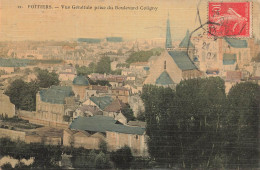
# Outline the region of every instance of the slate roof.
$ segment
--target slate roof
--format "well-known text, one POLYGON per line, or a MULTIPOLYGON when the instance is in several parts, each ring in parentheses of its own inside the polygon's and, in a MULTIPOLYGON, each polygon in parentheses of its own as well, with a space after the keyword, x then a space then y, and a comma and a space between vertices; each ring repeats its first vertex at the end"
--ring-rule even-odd
POLYGON ((160 76, 156 79, 156 84, 161 85, 165 85, 174 84, 173 80, 171 78, 167 72, 168 71, 163 71, 160 76))
POLYGON ((40 90, 40 97, 41 101, 50 103, 55 104, 64 104, 65 102, 65 98, 68 97, 74 96, 74 94, 71 87, 69 86, 51 86, 50 88, 46 89, 44 89, 40 90))
POLYGON ((80 75, 80 76, 75 77, 73 81, 74 86, 75 85, 84 86, 88 86, 89 84, 89 83, 88 79, 84 76, 80 75))
POLYGON ((235 64, 236 60, 236 54, 224 53, 223 56, 223 65, 231 65, 235 64))
POLYGON ((94 132, 101 132, 105 133, 107 131, 122 133, 129 134, 136 134, 140 135, 144 134, 145 130, 144 128, 138 127, 132 127, 119 124, 115 124, 118 122, 111 117, 102 116, 96 115, 98 116, 88 117, 79 117, 73 120, 71 124, 70 125, 70 129, 80 130, 84 130, 94 132))
POLYGON ((108 96, 104 96, 100 97, 93 96, 89 98, 91 99, 90 100, 96 104, 101 110, 105 110, 103 109, 110 104, 110 102, 111 104, 113 100, 112 97, 108 96))
POLYGON ((197 69, 195 65, 193 64, 186 51, 170 51, 168 52, 169 54, 173 59, 177 65, 181 70, 192 70, 197 69))
POLYGON ((237 48, 247 48, 248 46, 248 44, 246 40, 244 40, 233 38, 228 38, 226 37, 224 38, 227 43, 232 47, 237 48))
POLYGON ((191 47, 189 48, 194 48, 194 46, 191 42, 190 39, 190 35, 189 30, 187 30, 186 35, 179 45, 180 48, 186 48, 191 47))
POLYGON ((22 59, 18 59, 10 58, 6 59, 4 58, 0 58, 0 67, 24 67, 28 65, 31 61, 32 60, 22 59))

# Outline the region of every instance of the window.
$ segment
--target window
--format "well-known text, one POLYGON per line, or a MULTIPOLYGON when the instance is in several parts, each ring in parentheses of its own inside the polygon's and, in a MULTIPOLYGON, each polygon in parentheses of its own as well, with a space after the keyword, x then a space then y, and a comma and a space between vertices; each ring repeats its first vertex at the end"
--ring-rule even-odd
POLYGON ((166 61, 164 61, 164 68, 166 71, 166 61))
POLYGON ((136 140, 138 140, 138 135, 135 136, 136 140))

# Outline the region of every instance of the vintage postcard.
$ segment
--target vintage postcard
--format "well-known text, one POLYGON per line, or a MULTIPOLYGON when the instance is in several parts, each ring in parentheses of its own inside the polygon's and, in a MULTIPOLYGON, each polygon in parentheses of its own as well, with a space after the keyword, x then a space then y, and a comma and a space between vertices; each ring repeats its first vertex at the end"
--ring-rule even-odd
POLYGON ((256 169, 260 168, 260 23, 260 0, 76 0, 0 0, 0 169, 206 169, 256 169))

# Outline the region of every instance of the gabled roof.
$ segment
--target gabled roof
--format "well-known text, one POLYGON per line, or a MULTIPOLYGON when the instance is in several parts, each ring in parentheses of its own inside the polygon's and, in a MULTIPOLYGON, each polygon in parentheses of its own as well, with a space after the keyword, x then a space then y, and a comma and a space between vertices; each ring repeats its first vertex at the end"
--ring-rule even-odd
POLYGON ((194 46, 191 42, 190 39, 190 35, 189 30, 187 30, 186 35, 179 45, 180 48, 186 48, 191 47, 189 48, 194 48, 194 46))
POLYGON ((70 125, 70 129, 81 130, 89 131, 94 132, 101 132, 105 133, 107 131, 122 133, 129 134, 134 134, 143 135, 145 131, 145 129, 140 127, 132 127, 119 124, 116 124, 117 121, 112 118, 113 117, 99 116, 95 116, 91 117, 79 117, 73 120, 73 121, 70 125))
POLYGON ((125 105, 122 101, 117 98, 114 100, 113 101, 113 102, 109 104, 109 105, 105 107, 104 111, 109 112, 119 112, 124 106, 125 108, 125 105))
POLYGON ((80 76, 75 77, 73 81, 73 85, 86 86, 90 85, 89 84, 89 83, 88 79, 84 76, 80 75, 80 76))
POLYGON ((170 51, 168 52, 171 57, 172 57, 174 61, 181 70, 192 70, 197 69, 195 65, 193 64, 186 51, 170 51))
POLYGON ((101 110, 105 110, 103 109, 110 104, 110 102, 111 104, 113 100, 112 97, 108 96, 104 96, 100 97, 93 96, 89 98, 91 99, 90 100, 96 104, 101 110))
POLYGON ((159 85, 165 85, 174 84, 173 80, 171 78, 167 72, 168 71, 163 71, 160 76, 156 79, 156 84, 159 85))
POLYGON ((231 65, 235 64, 236 60, 236 54, 224 53, 223 56, 223 65, 231 65))
POLYGON ((69 86, 51 86, 51 87, 47 89, 43 89, 39 91, 41 101, 50 103, 55 104, 64 104, 65 102, 65 98, 68 97, 74 96, 74 94, 71 87, 69 86))
POLYGON ((228 38, 226 37, 224 38, 227 43, 232 47, 237 48, 247 48, 248 46, 248 44, 246 40, 243 40, 235 38, 228 38))

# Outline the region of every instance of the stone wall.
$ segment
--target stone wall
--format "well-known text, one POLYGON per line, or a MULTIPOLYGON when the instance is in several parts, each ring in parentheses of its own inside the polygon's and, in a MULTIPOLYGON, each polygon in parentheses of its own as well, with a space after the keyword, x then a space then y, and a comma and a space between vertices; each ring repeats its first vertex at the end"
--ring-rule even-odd
POLYGON ((0 138, 9 138, 14 141, 17 140, 25 141, 25 132, 12 130, 0 128, 0 138))
POLYGON ((148 156, 148 152, 147 147, 145 140, 145 136, 144 135, 126 134, 115 132, 106 132, 106 140, 108 145, 108 149, 111 151, 116 150, 125 146, 126 145, 130 147, 134 156, 148 156))
POLYGON ((15 116, 15 105, 11 103, 9 98, 8 96, 4 94, 0 94, 0 115, 7 116, 7 117, 11 117, 15 116))

